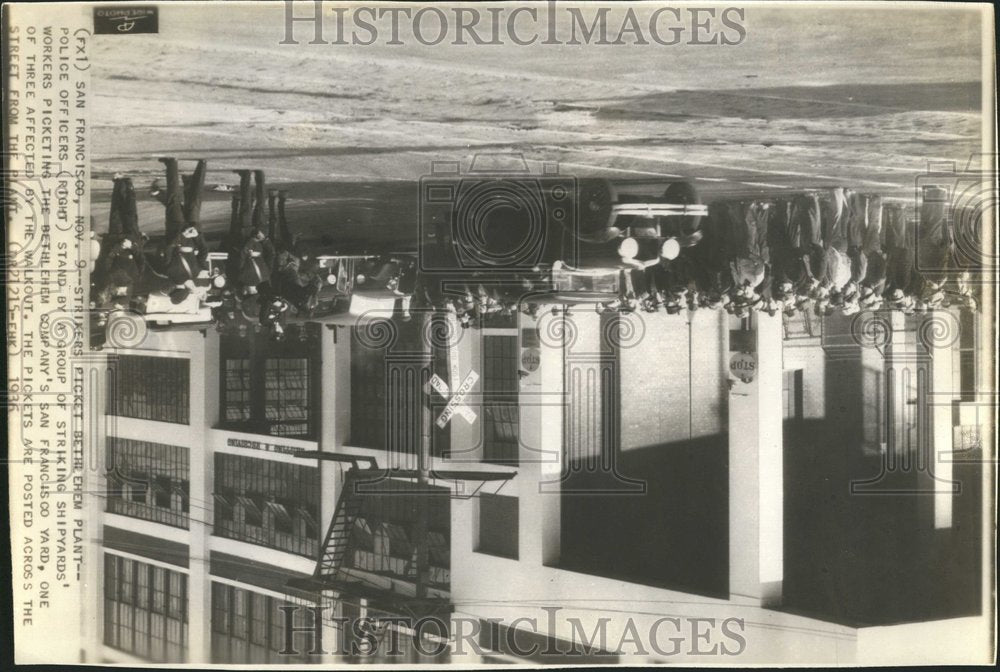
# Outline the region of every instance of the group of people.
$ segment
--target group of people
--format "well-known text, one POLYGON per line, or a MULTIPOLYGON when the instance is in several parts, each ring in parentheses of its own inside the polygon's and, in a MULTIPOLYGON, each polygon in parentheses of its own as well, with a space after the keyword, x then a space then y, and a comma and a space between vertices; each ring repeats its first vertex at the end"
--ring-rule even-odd
POLYGON ((135 190, 131 178, 115 175, 112 194, 108 233, 103 237, 91 277, 92 291, 91 307, 100 315, 99 324, 106 323, 109 313, 121 310, 132 310, 141 313, 175 312, 198 307, 199 301, 205 298, 208 277, 205 273, 208 251, 200 229, 201 196, 207 164, 200 160, 193 175, 181 178, 175 159, 162 159, 167 172, 167 187, 165 191, 154 185, 153 193, 166 206, 165 235, 155 244, 139 227, 135 190))
POLYGON ((703 308, 723 309, 741 318, 755 311, 792 314, 810 309, 822 317, 839 310, 846 315, 884 307, 910 314, 952 305, 977 309, 969 268, 964 266, 956 245, 955 217, 949 217, 946 192, 925 192, 917 217, 900 202, 885 202, 881 196, 840 188, 798 194, 788 199, 713 202, 701 224, 697 244, 675 247, 676 253, 645 268, 628 271, 620 298, 599 306, 599 310, 634 310, 678 312, 703 308))
MULTIPOLYGON (((957 252, 955 217, 950 216, 946 193, 928 187, 918 211, 877 195, 841 188, 811 191, 788 198, 722 201, 711 204, 706 217, 674 216, 683 223, 660 222, 659 230, 679 231, 682 242, 651 262, 637 263, 623 252, 617 298, 596 305, 597 311, 665 311, 672 314, 701 308, 722 309, 740 318, 759 310, 772 315, 812 310, 820 316, 839 311, 846 315, 884 307, 910 314, 947 306, 978 307, 969 271, 957 252)), ((239 185, 233 192, 230 226, 222 241, 222 255, 210 255, 201 228, 201 207, 207 164, 199 160, 192 175, 180 175, 177 160, 165 157, 166 187, 154 181, 152 193, 165 207, 165 235, 154 244, 139 228, 134 186, 128 177, 115 176, 108 230, 100 244, 92 279, 92 303, 101 326, 115 310, 131 310, 148 315, 202 315, 223 332, 245 335, 265 331, 281 339, 289 316, 311 317, 319 304, 348 304, 351 294, 371 289, 390 291, 407 320, 411 298, 415 307, 442 309, 454 314, 464 328, 493 318, 510 319, 518 310, 534 316, 540 308, 534 297, 551 289, 559 264, 509 276, 500 283, 471 274, 459 281, 418 274, 416 257, 319 259, 290 228, 285 213, 286 191, 266 189, 264 171, 237 170, 239 185)))
POLYGON ((104 326, 113 312, 129 310, 148 316, 159 316, 171 321, 186 317, 213 319, 220 328, 238 330, 270 328, 280 337, 283 332, 282 317, 292 305, 298 310, 308 310, 323 284, 318 267, 308 268, 309 254, 295 254, 295 243, 284 216, 285 192, 270 192, 268 231, 264 228, 263 201, 264 175, 256 170, 256 194, 250 194, 250 171, 239 171, 240 187, 234 195, 232 224, 223 245, 226 263, 213 263, 201 229, 200 216, 207 164, 199 160, 192 175, 180 175, 177 159, 163 158, 167 184, 153 183, 151 193, 165 207, 165 233, 155 244, 139 227, 134 186, 130 178, 118 175, 114 177, 108 233, 103 237, 92 277, 92 307, 98 314, 97 326, 104 326), (280 226, 277 250, 271 240, 276 226, 280 226))
POLYGON ((282 340, 289 316, 310 317, 320 304, 345 304, 351 291, 384 290, 397 297, 407 297, 413 290, 416 260, 369 256, 321 260, 290 227, 286 215, 286 191, 266 188, 263 170, 236 170, 240 182, 233 192, 230 225, 220 244, 221 255, 210 255, 201 228, 201 205, 207 167, 206 161, 198 161, 193 175, 181 175, 176 158, 163 158, 167 184, 153 183, 151 192, 165 207, 165 236, 155 244, 139 227, 134 185, 129 177, 115 175, 108 232, 100 243, 92 277, 92 304, 99 328, 105 326, 111 313, 128 310, 164 321, 212 321, 220 332, 242 335, 265 332, 282 340))

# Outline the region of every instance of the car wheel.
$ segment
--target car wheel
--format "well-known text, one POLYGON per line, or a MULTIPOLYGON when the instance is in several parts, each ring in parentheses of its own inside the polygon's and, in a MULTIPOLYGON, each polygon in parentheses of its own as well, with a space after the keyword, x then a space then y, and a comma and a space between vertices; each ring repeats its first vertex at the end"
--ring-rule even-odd
MULTIPOLYGON (((669 204, 700 205, 701 199, 695 187, 690 182, 677 182, 672 184, 665 190, 664 197, 669 204)), ((672 224, 679 223, 683 235, 689 235, 698 230, 702 219, 702 215, 676 215, 665 218, 672 224)))

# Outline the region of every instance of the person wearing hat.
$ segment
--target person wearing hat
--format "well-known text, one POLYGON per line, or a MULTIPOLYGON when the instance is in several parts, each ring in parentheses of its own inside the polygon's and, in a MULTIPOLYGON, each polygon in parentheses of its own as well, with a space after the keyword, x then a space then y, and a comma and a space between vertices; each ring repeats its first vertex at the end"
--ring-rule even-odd
POLYGON ((745 293, 754 291, 765 280, 769 258, 767 225, 769 216, 770 204, 760 201, 753 201, 748 203, 742 203, 730 208, 730 224, 728 246, 731 257, 730 265, 734 285, 738 291, 745 293))
MULTIPOLYGON (((158 159, 164 164, 166 175, 166 191, 156 189, 156 195, 165 205, 165 222, 166 234, 160 252, 160 270, 173 286, 166 293, 173 307, 185 305, 196 288, 195 282, 206 273, 208 251, 200 230, 200 215, 201 199, 207 167, 206 161, 199 160, 193 175, 189 178, 180 176, 177 159, 170 157, 158 159)), ((151 286, 157 284, 154 279, 150 279, 151 286)))
POLYGON ((244 243, 240 250, 238 280, 243 287, 255 287, 266 283, 270 280, 274 255, 273 248, 262 229, 254 228, 250 237, 244 243))
POLYGON ((175 306, 183 303, 187 300, 191 293, 191 287, 186 284, 181 284, 170 291, 169 296, 171 304, 175 305, 175 306))
POLYGON ((919 278, 914 268, 914 253, 912 247, 913 238, 902 208, 895 203, 891 207, 887 206, 884 213, 885 235, 884 250, 886 262, 885 267, 885 287, 884 294, 887 300, 895 307, 904 306, 906 298, 918 284, 919 278))
POLYGON ((243 297, 239 304, 241 317, 249 323, 254 323, 258 322, 260 318, 261 308, 259 296, 255 291, 248 291, 243 297))
POLYGON ((852 191, 848 193, 849 203, 849 216, 847 224, 848 242, 847 255, 850 261, 852 281, 858 283, 863 280, 867 272, 868 259, 865 251, 866 241, 869 237, 868 233, 870 210, 869 197, 863 193, 852 191))
POLYGON ((949 214, 950 206, 950 196, 946 187, 934 186, 923 186, 917 231, 917 253, 916 266, 919 272, 937 285, 941 284, 949 268, 954 251, 954 238, 949 214))
POLYGON ((188 225, 182 229, 176 237, 168 244, 163 253, 163 262, 165 274, 174 284, 179 284, 202 277, 203 272, 207 271, 206 265, 208 252, 207 247, 197 227, 192 225, 188 225))
POLYGON ((280 296, 270 296, 266 302, 260 305, 260 309, 259 320, 261 325, 266 328, 270 328, 277 332, 281 331, 286 320, 289 307, 289 303, 280 296))
POLYGON ((852 200, 854 196, 852 192, 840 187, 829 189, 824 206, 822 224, 823 248, 833 248, 843 255, 847 253, 849 237, 848 233, 849 223, 853 216, 852 200))
POLYGON ((783 304, 790 301, 797 285, 801 284, 809 277, 805 251, 802 245, 800 223, 801 216, 795 210, 793 201, 780 200, 775 202, 768 228, 768 242, 773 278, 765 281, 769 283, 769 298, 773 298, 783 304))
POLYGON ((189 177, 180 175, 177 159, 170 157, 159 158, 166 171, 166 191, 157 190, 156 194, 165 207, 165 233, 163 254, 168 246, 175 245, 184 237, 198 249, 203 264, 207 249, 201 237, 200 226, 200 216, 201 200, 208 163, 204 160, 198 160, 193 175, 189 177))
POLYGON ((97 259, 91 281, 95 296, 131 296, 145 268, 145 259, 143 248, 145 238, 139 229, 134 188, 131 179, 117 175, 114 180, 109 218, 109 231, 101 242, 101 249, 97 259))

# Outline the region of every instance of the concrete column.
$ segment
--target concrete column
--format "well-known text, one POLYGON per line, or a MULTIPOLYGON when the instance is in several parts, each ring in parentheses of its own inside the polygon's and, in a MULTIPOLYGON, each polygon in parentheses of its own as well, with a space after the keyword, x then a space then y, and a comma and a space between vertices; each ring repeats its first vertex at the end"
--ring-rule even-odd
POLYGON ((567 343, 571 337, 572 326, 549 324, 550 320, 565 321, 575 319, 550 315, 538 321, 541 334, 539 371, 540 391, 533 399, 537 409, 527 418, 537 418, 538 428, 536 432, 538 451, 525 456, 536 463, 535 478, 521 487, 522 501, 519 514, 524 516, 521 526, 526 535, 541 532, 540 544, 530 543, 526 546, 522 537, 522 552, 536 564, 557 565, 561 555, 561 490, 559 484, 564 472, 564 417, 567 401, 565 393, 565 368, 567 343))
POLYGON ((102 657, 104 630, 104 588, 103 517, 107 484, 104 474, 104 465, 107 431, 106 400, 108 367, 105 361, 97 361, 83 364, 82 371, 85 382, 85 405, 93 410, 84 416, 84 429, 86 440, 84 447, 83 472, 85 497, 83 519, 84 531, 87 541, 82 578, 83 584, 82 604, 92 605, 93 610, 89 617, 81 618, 84 663, 101 663, 102 657))
POLYGON ((188 612, 189 632, 187 663, 206 664, 211 662, 211 613, 210 540, 213 528, 214 452, 210 449, 209 432, 218 418, 219 393, 218 386, 219 356, 219 337, 212 329, 204 335, 196 332, 190 333, 190 425, 193 434, 202 431, 202 440, 188 442, 190 472, 189 477, 189 489, 191 500, 189 526, 188 612))
POLYGON ((934 490, 933 500, 935 529, 951 528, 952 524, 952 509, 955 484, 952 480, 953 473, 954 443, 953 403, 957 395, 957 385, 954 376, 952 349, 957 346, 959 335, 959 321, 957 313, 942 309, 935 311, 927 318, 921 333, 925 335, 925 346, 932 359, 930 394, 928 400, 932 429, 929 470, 933 476, 934 490))
MULTIPOLYGON (((319 403, 320 429, 317 449, 326 452, 340 452, 349 437, 350 425, 351 382, 350 359, 351 337, 349 328, 331 329, 320 327, 321 357, 320 375, 322 380, 319 403)), ((343 466, 335 462, 319 461, 321 492, 319 530, 321 540, 333 516, 341 490, 343 466)))
POLYGON ((732 601, 771 606, 780 603, 783 577, 783 539, 782 332, 781 317, 757 313, 754 318, 752 342, 756 349, 756 374, 752 382, 733 381, 729 396, 729 557, 730 592, 732 601))

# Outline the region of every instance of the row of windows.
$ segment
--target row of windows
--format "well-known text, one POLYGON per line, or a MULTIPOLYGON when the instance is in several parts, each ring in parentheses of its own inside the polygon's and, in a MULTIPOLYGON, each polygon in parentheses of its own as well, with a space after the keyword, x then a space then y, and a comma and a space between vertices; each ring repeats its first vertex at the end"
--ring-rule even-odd
POLYGON ((106 455, 107 497, 105 509, 109 512, 152 521, 186 529, 188 525, 189 511, 189 452, 188 448, 134 440, 108 437, 106 455))
POLYGON ((217 453, 215 457, 215 534, 310 557, 316 557, 319 541, 319 469, 278 461, 217 453))
MULTIPOLYGON (((412 349, 413 338, 405 339, 403 346, 397 345, 393 349, 373 347, 355 328, 352 332, 351 367, 351 444, 374 449, 415 452, 419 445, 420 413, 408 412, 416 405, 412 402, 413 386, 404 378, 415 368, 406 355, 407 346, 412 349), (405 351, 401 356, 395 357, 396 347, 405 351)), ((481 423, 484 461, 515 465, 518 460, 519 435, 518 382, 518 345, 516 335, 485 335, 483 339, 483 355, 481 384, 484 396, 481 423)), ((434 455, 443 455, 447 450, 447 432, 440 435, 434 430, 434 455)))
POLYGON ((104 582, 104 643, 109 646, 154 662, 184 662, 188 644, 187 603, 187 578, 184 574, 130 559, 105 553, 104 582))
MULTIPOLYGON (((318 345, 311 340, 291 348, 286 344, 261 344, 226 338, 223 342, 221 398, 222 425, 243 431, 278 436, 313 438, 316 432, 315 368, 318 363, 318 345)), ((406 389, 390 396, 387 381, 388 372, 386 348, 373 348, 352 330, 352 444, 386 450, 387 433, 406 450, 417 450, 420 414, 410 412, 406 389)), ((189 422, 190 371, 188 359, 126 355, 119 358, 109 377, 108 413, 117 416, 185 424, 189 422)), ((513 336, 485 336, 484 340, 483 387, 486 398, 483 419, 484 459, 495 462, 516 463, 518 442, 517 371, 517 339, 513 336)))
POLYGON ((212 610, 212 662, 226 664, 286 664, 319 662, 308 653, 312 648, 311 634, 294 634, 290 642, 290 649, 286 644, 286 618, 291 618, 293 632, 314 626, 314 615, 310 603, 299 600, 284 600, 213 581, 211 598, 212 610), (289 609, 288 617, 282 608, 289 609))

